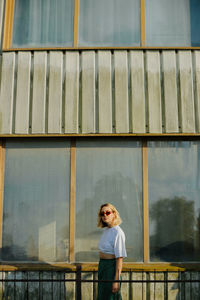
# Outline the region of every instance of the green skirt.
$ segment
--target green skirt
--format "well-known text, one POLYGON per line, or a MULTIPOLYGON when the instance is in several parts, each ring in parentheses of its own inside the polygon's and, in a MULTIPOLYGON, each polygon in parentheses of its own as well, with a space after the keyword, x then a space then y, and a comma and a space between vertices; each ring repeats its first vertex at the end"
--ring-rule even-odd
MULTIPOLYGON (((98 272, 98 280, 114 280, 116 267, 116 259, 100 259, 99 263, 98 272)), ((112 282, 107 282, 109 283, 103 282, 99 282, 98 285, 98 300, 122 300, 120 289, 117 293, 112 293, 112 282)))

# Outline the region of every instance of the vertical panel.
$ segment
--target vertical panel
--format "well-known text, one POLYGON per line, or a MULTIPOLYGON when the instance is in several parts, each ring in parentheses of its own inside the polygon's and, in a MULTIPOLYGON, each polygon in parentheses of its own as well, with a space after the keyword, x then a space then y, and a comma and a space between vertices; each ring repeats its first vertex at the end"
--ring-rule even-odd
POLYGON ((129 131, 129 123, 128 102, 128 68, 127 55, 127 51, 115 51, 114 55, 115 71, 115 113, 116 129, 116 133, 128 133, 129 131))
POLYGON ((76 142, 73 140, 72 139, 71 146, 70 165, 70 209, 70 238, 69 236, 70 241, 69 260, 71 262, 75 261, 74 260, 74 252, 75 232, 75 200, 76 194, 75 196, 76 191, 75 187, 76 183, 76 142))
POLYGON ((98 54, 98 65, 99 85, 98 84, 99 92, 99 133, 112 133, 112 81, 111 60, 111 52, 109 51, 99 51, 98 54))
POLYGON ((181 117, 180 115, 182 130, 182 132, 185 133, 195 132, 195 128, 194 107, 194 100, 193 89, 192 68, 192 64, 191 51, 179 51, 178 56, 179 54, 179 61, 180 83, 180 111, 181 117))
POLYGON ((5 145, 3 141, 1 139, 0 144, 0 250, 2 247, 2 235, 3 217, 3 199, 4 181, 4 173, 5 155, 5 145))
POLYGON ((144 79, 144 60, 143 51, 131 51, 130 58, 131 80, 131 91, 132 121, 132 128, 134 133, 144 133, 146 132, 145 101, 144 79))
POLYGON ((30 83, 31 61, 31 53, 29 52, 19 52, 18 57, 18 64, 17 83, 16 104, 15 128, 15 133, 18 133, 25 134, 29 132, 29 120, 30 98, 30 83))
POLYGON ((178 107, 177 90, 176 69, 176 56, 175 51, 163 51, 163 64, 164 86, 164 96, 165 102, 164 100, 165 110, 165 130, 167 133, 171 133, 177 132, 179 131, 178 120, 178 107))
POLYGON ((144 261, 146 264, 149 260, 149 230, 148 211, 149 211, 148 206, 148 163, 147 146, 146 142, 143 142, 142 151, 142 157, 143 175, 143 216, 144 216, 143 220, 144 224, 144 261))
POLYGON ((122 299, 127 300, 129 300, 129 283, 127 282, 123 283, 123 280, 129 280, 129 273, 127 272, 123 272, 121 275, 122 279, 122 283, 121 290, 122 299))
MULTIPOLYGON (((150 300, 156 300, 165 299, 164 288, 164 283, 154 282, 152 283, 150 283, 150 300)), ((156 272, 152 273, 151 271, 150 276, 150 280, 164 280, 164 273, 160 272, 156 272)))
MULTIPOLYGON (((191 285, 192 292, 191 297, 193 299, 199 299, 200 295, 200 282, 193 282, 191 285)), ((194 280, 198 280, 200 279, 199 276, 199 272, 191 272, 191 279, 194 280)))
POLYGON ((79 121, 78 117, 79 101, 79 53, 77 52, 66 52, 66 57, 65 61, 66 65, 65 91, 65 132, 68 133, 78 133, 79 127, 78 121, 79 121))
MULTIPOLYGON (((93 300, 93 283, 91 282, 82 282, 81 287, 81 297, 82 295, 81 299, 84 300, 93 300)), ((85 272, 83 273, 82 274, 82 279, 85 280, 93 280, 93 273, 89 272, 85 272)))
POLYGON ((160 70, 160 55, 158 51, 147 51, 147 72, 148 94, 148 106, 149 112, 148 110, 149 116, 148 114, 149 120, 149 132, 152 133, 162 133, 162 126, 161 105, 161 91, 160 70))
POLYGON ((195 99, 196 103, 195 107, 196 119, 197 128, 197 132, 200 132, 200 52, 198 51, 194 51, 194 58, 195 68, 194 72, 195 72, 194 76, 195 80, 195 86, 196 90, 195 99))
MULTIPOLYGON (((141 283, 139 283, 135 282, 131 283, 131 300, 139 300, 146 299, 146 295, 147 291, 146 287, 146 283, 141 283)), ((146 280, 146 273, 144 272, 132 272, 131 277, 132 280, 146 280)))
MULTIPOLYGON (((65 284, 65 296, 67 297, 63 299, 75 299, 75 295, 76 287, 75 281, 66 281, 65 284)), ((76 274, 74 273, 66 273, 65 275, 65 279, 74 279, 76 278, 76 274)))
POLYGON ((14 81, 15 59, 15 54, 13 53, 4 53, 2 56, 2 68, 1 79, 0 100, 0 133, 8 134, 12 133, 13 111, 14 88, 14 81))
MULTIPOLYGON (((28 293, 27 298, 33 300, 37 300, 39 297, 39 282, 37 281, 36 282, 32 281, 34 282, 29 282, 28 285, 28 293)), ((28 277, 30 280, 38 280, 39 278, 39 273, 37 272, 28 272, 28 277)), ((19 300, 23 298, 18 298, 19 300)))
POLYGON ((90 51, 92 52, 83 52, 82 55, 82 132, 85 133, 94 133, 95 131, 95 109, 96 111, 95 102, 95 55, 94 51, 90 51))
POLYGON ((32 132, 35 133, 45 133, 45 120, 46 98, 46 83, 47 61, 47 53, 45 52, 35 52, 34 55, 34 60, 33 81, 33 93, 32 114, 32 132))
POLYGON ((62 127, 62 92, 63 70, 63 56, 62 52, 50 52, 50 56, 49 77, 49 93, 48 114, 48 133, 61 133, 62 127))
POLYGON ((168 280, 176 280, 173 282, 169 282, 167 286, 168 299, 172 300, 176 300, 179 299, 180 293, 180 284, 175 281, 180 279, 179 277, 179 273, 175 272, 168 272, 168 280))

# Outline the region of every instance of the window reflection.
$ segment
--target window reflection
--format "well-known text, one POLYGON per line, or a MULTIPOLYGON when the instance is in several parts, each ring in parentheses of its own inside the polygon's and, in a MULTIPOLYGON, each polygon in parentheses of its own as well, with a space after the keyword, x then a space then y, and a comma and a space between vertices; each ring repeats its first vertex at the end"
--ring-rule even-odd
POLYGON ((97 228, 97 213, 100 206, 104 203, 109 202, 115 205, 119 211, 123 221, 121 226, 126 235, 126 244, 128 256, 127 261, 143 261, 143 231, 142 192, 142 173, 141 150, 141 143, 128 140, 95 140, 91 141, 87 140, 77 142, 77 164, 76 192, 76 261, 98 261, 98 240, 103 230, 97 228))
POLYGON ((3 224, 3 236, 1 256, 1 260, 18 261, 67 261, 69 248, 69 147, 69 142, 63 141, 49 141, 51 140, 39 141, 22 140, 18 142, 12 141, 6 142, 5 172, 4 199, 3 224))
POLYGON ((152 261, 196 261, 200 259, 200 226, 200 201, 199 197, 200 193, 200 187, 199 183, 200 175, 200 145, 195 142, 149 142, 148 157, 149 179, 150 231, 150 256, 152 261))

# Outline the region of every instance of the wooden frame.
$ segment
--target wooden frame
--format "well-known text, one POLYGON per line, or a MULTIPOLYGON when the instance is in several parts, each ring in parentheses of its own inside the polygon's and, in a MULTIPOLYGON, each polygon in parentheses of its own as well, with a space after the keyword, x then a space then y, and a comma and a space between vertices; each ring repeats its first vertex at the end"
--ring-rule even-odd
POLYGON ((15 51, 19 50, 23 51, 38 50, 78 50, 76 49, 83 50, 88 50, 95 49, 99 50, 103 49, 107 50, 118 49, 122 50, 125 49, 148 49, 157 49, 155 50, 162 49, 186 49, 191 50, 200 49, 200 47, 146 47, 145 44, 146 37, 145 28, 145 0, 140 0, 140 42, 141 40, 140 46, 132 47, 104 47, 78 47, 78 37, 79 15, 79 0, 74 0, 74 24, 73 43, 73 47, 33 47, 27 48, 23 47, 19 48, 12 48, 12 32, 13 24, 14 10, 15 0, 6 0, 5 13, 4 27, 3 42, 3 51, 15 51))
POLYGON ((1 139, 0 141, 0 248, 2 248, 2 239, 3 221, 3 200, 4 182, 4 175, 5 157, 5 145, 3 141, 1 139))
MULTIPOLYGON (((164 262, 154 263, 149 261, 149 227, 148 204, 148 152, 147 141, 155 140, 155 136, 149 137, 141 137, 136 140, 142 141, 142 175, 143 197, 143 218, 144 258, 144 262, 140 263, 123 263, 123 271, 142 271, 140 270, 149 271, 177 271, 196 270, 200 270, 200 263, 196 262, 188 263, 168 263, 164 262)), ((75 210, 76 176, 76 139, 71 137, 70 156, 70 211, 69 222, 70 226, 69 239, 69 263, 30 263, 8 262, 4 262, 0 263, 0 270, 8 271, 21 270, 28 270, 32 271, 37 270, 55 270, 76 271, 77 263, 75 263, 75 210)), ((0 141, 0 234, 1 248, 2 246, 2 237, 3 215, 3 200, 5 153, 5 143, 2 138, 0 141)), ((98 263, 78 263, 81 267, 82 271, 96 271, 98 267, 98 263)), ((181 140, 200 140, 199 138, 194 138, 190 135, 185 138, 181 137, 181 140)), ((168 140, 168 138, 162 135, 158 135, 159 140, 168 140)), ((170 138, 170 140, 178 140, 175 136, 174 139, 170 138)), ((125 139, 128 136, 124 136, 125 139)))

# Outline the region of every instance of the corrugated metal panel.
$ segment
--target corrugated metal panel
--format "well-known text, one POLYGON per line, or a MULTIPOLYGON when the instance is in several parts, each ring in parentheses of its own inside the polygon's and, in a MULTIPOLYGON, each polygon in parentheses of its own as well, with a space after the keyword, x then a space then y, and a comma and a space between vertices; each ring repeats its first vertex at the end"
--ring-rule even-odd
POLYGON ((200 51, 182 50, 177 51, 173 50, 142 50, 88 51, 80 51, 20 52, 2 53, 0 92, 0 134, 13 134, 18 133, 22 134, 101 133, 191 133, 200 133, 200 51))

